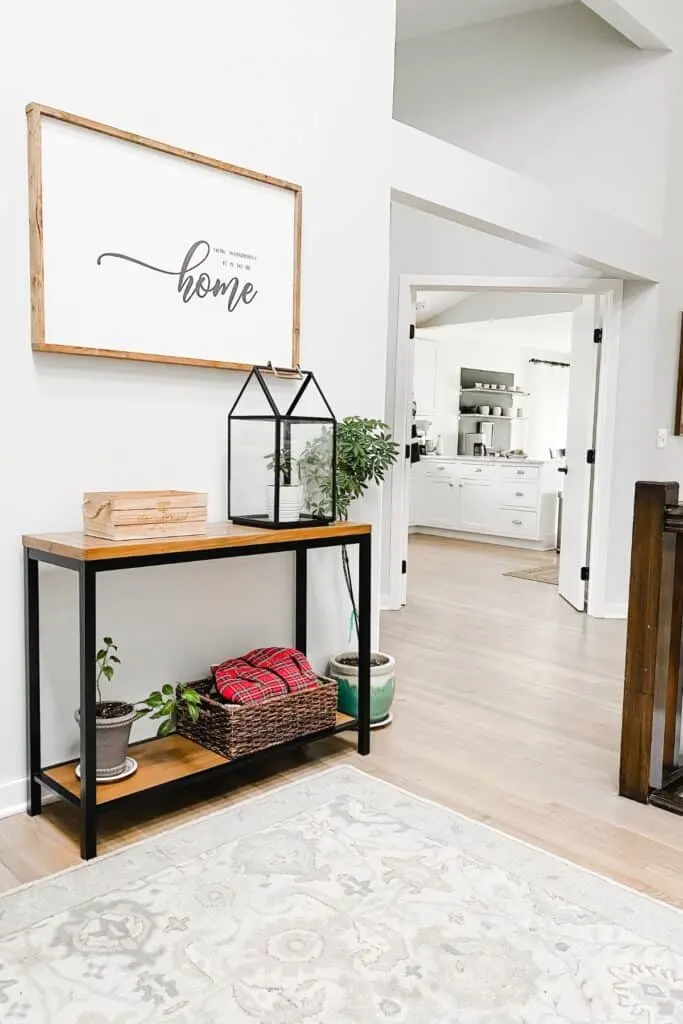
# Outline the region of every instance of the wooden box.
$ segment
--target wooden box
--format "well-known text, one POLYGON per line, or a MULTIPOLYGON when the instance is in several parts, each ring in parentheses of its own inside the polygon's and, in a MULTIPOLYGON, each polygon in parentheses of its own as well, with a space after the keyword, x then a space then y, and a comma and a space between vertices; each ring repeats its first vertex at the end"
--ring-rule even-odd
POLYGON ((206 492, 170 491, 157 491, 88 492, 83 495, 83 528, 86 535, 113 540, 127 540, 198 535, 206 533, 207 505, 206 492))

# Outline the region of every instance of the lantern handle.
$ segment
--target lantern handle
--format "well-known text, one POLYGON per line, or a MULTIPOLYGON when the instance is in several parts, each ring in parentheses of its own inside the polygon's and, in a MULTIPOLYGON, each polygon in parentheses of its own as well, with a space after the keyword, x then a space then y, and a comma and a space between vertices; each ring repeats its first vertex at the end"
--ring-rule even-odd
POLYGON ((299 363, 293 368, 279 368, 273 365, 272 361, 269 360, 266 366, 266 370, 271 373, 276 377, 291 377, 295 376, 302 381, 304 376, 299 363))

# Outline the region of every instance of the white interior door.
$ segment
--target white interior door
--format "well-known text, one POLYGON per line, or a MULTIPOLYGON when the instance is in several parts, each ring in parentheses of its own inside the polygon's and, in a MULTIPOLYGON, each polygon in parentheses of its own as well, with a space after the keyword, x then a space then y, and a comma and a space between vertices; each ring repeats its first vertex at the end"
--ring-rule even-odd
POLYGON ((414 328, 416 317, 416 305, 415 296, 411 293, 409 307, 410 327, 407 355, 407 378, 409 382, 408 400, 402 404, 401 413, 401 432, 398 439, 401 443, 401 454, 407 470, 407 484, 403 490, 402 501, 402 514, 405 527, 402 532, 400 553, 401 561, 401 571, 399 587, 400 601, 401 606, 405 606, 407 599, 407 583, 409 536, 408 527, 410 516, 410 488, 411 484, 410 461, 411 432, 413 420, 412 407, 415 388, 414 375, 416 343, 414 335, 414 328))
POLYGON ((595 296, 588 296, 573 316, 572 345, 568 412, 566 473, 563 486, 563 510, 561 548, 559 564, 559 593, 568 603, 581 612, 585 611, 587 599, 587 582, 581 571, 589 567, 590 527, 594 466, 588 461, 588 452, 595 449, 596 406, 600 355, 600 344, 595 343, 595 331, 598 326, 598 301, 595 296))

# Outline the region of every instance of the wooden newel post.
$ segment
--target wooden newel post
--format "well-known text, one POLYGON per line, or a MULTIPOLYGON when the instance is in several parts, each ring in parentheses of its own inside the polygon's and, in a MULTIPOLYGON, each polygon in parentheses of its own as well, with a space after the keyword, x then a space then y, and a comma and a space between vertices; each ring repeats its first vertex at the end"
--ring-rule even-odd
POLYGON ((664 766, 673 767, 679 758, 674 735, 680 716, 676 702, 680 698, 679 671, 683 609, 683 548, 681 535, 664 530, 665 509, 678 504, 679 485, 674 483, 637 482, 636 487, 631 562, 619 785, 620 795, 646 803, 651 789, 663 786, 664 766))

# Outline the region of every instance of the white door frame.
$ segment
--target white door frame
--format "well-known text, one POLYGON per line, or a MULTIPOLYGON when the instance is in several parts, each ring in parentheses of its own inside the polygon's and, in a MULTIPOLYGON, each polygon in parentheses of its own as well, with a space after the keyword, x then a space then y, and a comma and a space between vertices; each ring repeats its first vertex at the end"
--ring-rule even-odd
MULTIPOLYGON (((417 291, 517 292, 598 295, 604 297, 603 345, 596 424, 596 453, 590 533, 591 540, 590 563, 591 576, 587 612, 591 617, 607 616, 607 559, 610 517, 610 486, 615 454, 616 410, 623 282, 617 279, 476 277, 402 274, 399 279, 397 330, 394 338, 389 340, 389 364, 394 370, 387 399, 387 409, 393 411, 390 421, 394 436, 401 444, 401 451, 409 436, 409 414, 413 372, 410 327, 413 322, 417 291)), ((389 502, 389 535, 385 537, 383 554, 388 565, 385 607, 399 609, 401 602, 401 566, 404 539, 407 534, 407 493, 408 485, 407 460, 401 458, 394 468, 383 498, 389 502)))

